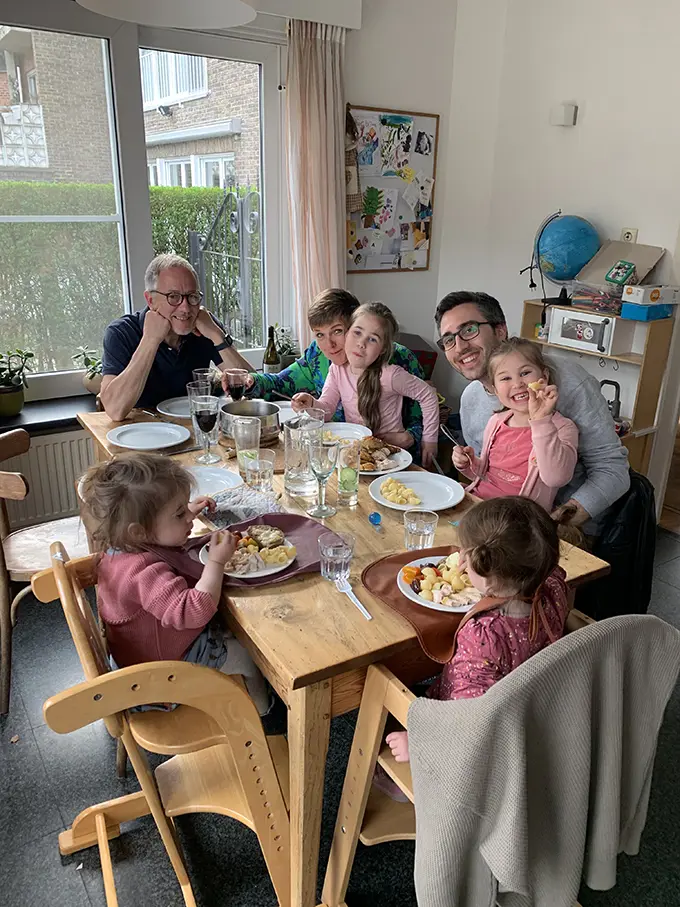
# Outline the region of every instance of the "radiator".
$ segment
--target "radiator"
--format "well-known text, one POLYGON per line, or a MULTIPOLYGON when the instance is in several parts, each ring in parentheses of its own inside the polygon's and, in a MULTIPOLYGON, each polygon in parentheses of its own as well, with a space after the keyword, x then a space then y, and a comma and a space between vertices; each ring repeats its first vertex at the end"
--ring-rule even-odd
POLYGON ((78 504, 75 486, 76 481, 94 461, 93 445, 88 433, 83 430, 79 430, 32 437, 29 453, 2 462, 0 468, 4 471, 21 472, 29 483, 29 492, 24 501, 7 501, 7 507, 11 529, 16 529, 35 524, 78 514, 78 504))

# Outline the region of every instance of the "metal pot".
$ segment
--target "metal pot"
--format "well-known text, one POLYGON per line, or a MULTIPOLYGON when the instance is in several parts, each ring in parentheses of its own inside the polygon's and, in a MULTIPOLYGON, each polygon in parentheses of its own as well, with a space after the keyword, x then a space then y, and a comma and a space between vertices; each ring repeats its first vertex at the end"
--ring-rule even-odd
POLYGON ((232 427, 234 418, 241 416, 258 417, 261 422, 261 436, 262 440, 269 439, 278 434, 280 430, 279 415, 279 407, 275 404, 259 399, 252 400, 241 400, 236 402, 232 401, 222 404, 220 425, 222 434, 229 439, 233 439, 232 427))

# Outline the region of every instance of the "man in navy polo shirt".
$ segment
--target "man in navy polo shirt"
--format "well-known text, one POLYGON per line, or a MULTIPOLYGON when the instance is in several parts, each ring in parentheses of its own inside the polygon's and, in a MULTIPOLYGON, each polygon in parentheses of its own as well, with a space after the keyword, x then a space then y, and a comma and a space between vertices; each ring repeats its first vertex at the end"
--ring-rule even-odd
POLYGON ((175 254, 161 254, 151 262, 145 273, 145 298, 148 308, 119 318, 107 327, 103 342, 103 377, 100 395, 107 414, 115 421, 122 421, 134 406, 153 409, 162 400, 186 394, 186 384, 191 381, 193 369, 208 367, 212 361, 219 366, 241 368, 252 371, 252 367, 233 347, 233 339, 201 304, 202 297, 196 272, 187 260, 175 254))

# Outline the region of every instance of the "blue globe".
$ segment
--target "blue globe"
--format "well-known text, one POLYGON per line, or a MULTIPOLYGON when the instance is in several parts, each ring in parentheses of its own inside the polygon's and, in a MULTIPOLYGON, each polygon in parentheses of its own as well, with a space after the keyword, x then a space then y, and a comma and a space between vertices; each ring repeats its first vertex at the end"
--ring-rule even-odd
POLYGON ((564 284, 574 279, 578 273, 592 258, 600 248, 601 243, 595 227, 585 219, 575 215, 560 215, 546 226, 536 244, 536 256, 545 277, 553 283, 564 284))

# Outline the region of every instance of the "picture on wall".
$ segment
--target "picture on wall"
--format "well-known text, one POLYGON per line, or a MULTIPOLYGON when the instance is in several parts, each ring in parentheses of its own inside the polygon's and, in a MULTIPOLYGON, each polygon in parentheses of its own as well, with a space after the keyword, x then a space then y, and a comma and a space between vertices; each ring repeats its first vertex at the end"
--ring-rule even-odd
POLYGON ((346 234, 347 270, 351 272, 412 271, 428 269, 434 205, 439 115, 349 105, 356 128, 356 139, 358 184, 351 187, 357 199, 356 209, 348 216, 346 234))

